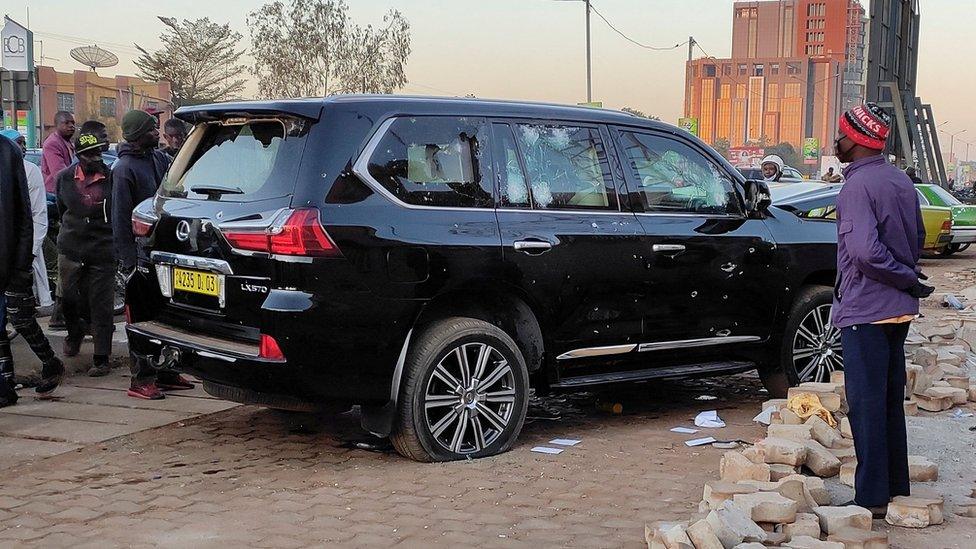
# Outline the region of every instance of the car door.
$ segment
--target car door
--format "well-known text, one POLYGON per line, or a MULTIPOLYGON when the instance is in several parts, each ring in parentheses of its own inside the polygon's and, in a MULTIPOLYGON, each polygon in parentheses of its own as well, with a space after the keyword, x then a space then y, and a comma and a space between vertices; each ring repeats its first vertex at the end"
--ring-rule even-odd
POLYGON ((561 371, 572 368, 577 359, 593 359, 634 352, 641 341, 643 316, 640 307, 640 282, 644 271, 640 249, 644 233, 632 212, 622 211, 606 145, 609 135, 604 127, 575 123, 560 124, 512 120, 493 123, 493 148, 499 199, 498 217, 505 267, 512 282, 522 289, 541 314, 547 336, 547 355, 556 358, 561 371))
POLYGON ((644 341, 639 350, 650 351, 722 345, 763 340, 769 336, 784 278, 772 260, 775 246, 763 220, 748 218, 730 172, 695 143, 678 135, 658 131, 620 127, 613 131, 624 169, 631 202, 638 211, 636 215, 645 233, 642 253, 648 256, 644 298, 644 341))

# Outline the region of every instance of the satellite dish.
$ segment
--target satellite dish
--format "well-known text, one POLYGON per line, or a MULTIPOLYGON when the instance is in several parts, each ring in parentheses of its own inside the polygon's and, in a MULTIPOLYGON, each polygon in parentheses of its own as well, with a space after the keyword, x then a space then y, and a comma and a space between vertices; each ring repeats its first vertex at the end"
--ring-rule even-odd
POLYGON ((94 73, 96 68, 104 68, 113 66, 118 64, 119 60, 115 54, 96 45, 84 46, 74 48, 69 51, 72 58, 90 68, 94 73))

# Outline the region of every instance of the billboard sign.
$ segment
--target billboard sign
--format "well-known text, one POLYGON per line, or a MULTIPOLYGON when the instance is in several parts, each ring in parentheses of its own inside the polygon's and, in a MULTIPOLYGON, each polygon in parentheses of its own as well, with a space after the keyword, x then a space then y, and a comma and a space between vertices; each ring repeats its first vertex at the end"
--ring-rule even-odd
POLYGON ((9 18, 5 16, 5 24, 0 34, 0 66, 9 71, 33 71, 33 33, 23 26, 9 18))
POLYGON ((579 106, 589 107, 594 108, 603 108, 603 103, 600 101, 592 101, 590 102, 581 102, 576 104, 579 106))
POLYGON ((678 127, 696 136, 699 136, 699 118, 694 118, 685 117, 678 119, 678 127))
POLYGON ((760 147, 738 147, 729 149, 729 160, 732 165, 736 167, 758 167, 764 155, 764 149, 760 147))
POLYGON ((25 138, 27 137, 27 131, 29 127, 28 116, 28 111, 24 110, 18 110, 17 115, 16 126, 14 125, 14 121, 11 115, 14 114, 8 110, 3 112, 3 127, 6 129, 11 129, 16 127, 25 138))
POLYGON ((804 138, 802 151, 804 164, 811 165, 815 165, 819 164, 820 148, 819 140, 816 138, 804 138))

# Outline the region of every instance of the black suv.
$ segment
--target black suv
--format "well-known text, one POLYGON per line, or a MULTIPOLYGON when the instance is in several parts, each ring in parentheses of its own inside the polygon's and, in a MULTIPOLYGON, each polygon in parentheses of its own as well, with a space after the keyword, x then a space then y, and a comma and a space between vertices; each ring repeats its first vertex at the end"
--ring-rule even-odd
POLYGON ((249 102, 183 107, 175 115, 195 126, 155 197, 138 206, 131 223, 143 244, 138 268, 129 285, 128 336, 132 352, 203 379, 206 391, 222 398, 286 409, 359 404, 366 430, 390 438, 401 454, 422 461, 485 456, 508 450, 523 426, 530 386, 540 392, 586 388, 618 382, 719 374, 757 369, 774 395, 800 381, 825 379, 842 364, 838 331, 829 325, 836 242, 833 224, 809 222, 771 206, 764 184, 747 180, 703 142, 672 126, 608 110, 501 101, 385 96, 347 96, 320 99, 249 102))

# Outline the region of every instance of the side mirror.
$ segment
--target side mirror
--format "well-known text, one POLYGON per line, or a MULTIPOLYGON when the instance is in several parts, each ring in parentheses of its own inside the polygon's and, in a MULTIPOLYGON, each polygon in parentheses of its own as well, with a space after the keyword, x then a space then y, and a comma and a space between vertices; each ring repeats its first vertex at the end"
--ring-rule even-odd
POLYGON ((757 180, 747 180, 744 185, 745 197, 745 205, 747 212, 751 214, 758 213, 763 213, 767 211, 772 202, 770 189, 765 181, 757 180))

